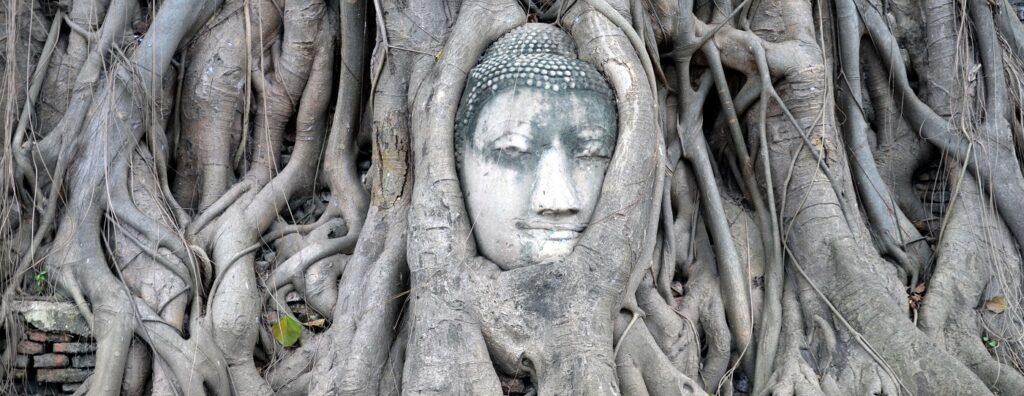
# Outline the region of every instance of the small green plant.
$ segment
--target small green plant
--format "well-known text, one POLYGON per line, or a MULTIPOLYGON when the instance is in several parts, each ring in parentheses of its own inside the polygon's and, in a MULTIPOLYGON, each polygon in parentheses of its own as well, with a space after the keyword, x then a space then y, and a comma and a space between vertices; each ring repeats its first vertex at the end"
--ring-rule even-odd
POLYGON ((47 270, 42 270, 35 274, 33 278, 35 282, 37 295, 43 292, 44 287, 47 277, 47 270))
POLYGON ((998 345, 998 341, 992 339, 985 335, 984 334, 981 338, 983 342, 987 348, 992 349, 996 348, 998 345))

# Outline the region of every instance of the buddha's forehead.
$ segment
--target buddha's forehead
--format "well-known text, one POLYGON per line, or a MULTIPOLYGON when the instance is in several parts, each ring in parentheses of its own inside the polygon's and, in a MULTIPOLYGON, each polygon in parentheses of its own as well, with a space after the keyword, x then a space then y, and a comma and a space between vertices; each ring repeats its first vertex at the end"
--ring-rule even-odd
POLYGON ((531 139, 543 141, 550 141, 560 137, 591 139, 613 138, 617 134, 614 104, 605 97, 584 91, 553 92, 549 90, 530 88, 519 88, 497 94, 484 105, 479 114, 473 138, 474 146, 483 145, 506 134, 518 134, 531 139))

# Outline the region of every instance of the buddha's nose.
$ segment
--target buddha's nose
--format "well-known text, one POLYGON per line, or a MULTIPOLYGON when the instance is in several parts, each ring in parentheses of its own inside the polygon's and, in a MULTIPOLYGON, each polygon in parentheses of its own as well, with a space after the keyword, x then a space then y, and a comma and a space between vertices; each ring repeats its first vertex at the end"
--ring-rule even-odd
POLYGON ((572 215, 578 213, 580 209, 580 204, 575 187, 569 162, 557 147, 543 154, 538 165, 537 176, 531 199, 531 206, 535 213, 548 216, 565 215, 572 215))

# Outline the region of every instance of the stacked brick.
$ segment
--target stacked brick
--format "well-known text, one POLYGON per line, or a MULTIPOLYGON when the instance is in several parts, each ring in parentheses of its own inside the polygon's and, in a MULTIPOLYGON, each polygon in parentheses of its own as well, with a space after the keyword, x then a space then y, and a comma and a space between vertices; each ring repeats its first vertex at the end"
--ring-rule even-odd
POLYGON ((16 303, 15 311, 20 311, 26 330, 16 348, 17 353, 12 372, 18 394, 37 395, 55 395, 72 394, 91 375, 96 363, 96 344, 86 329, 78 322, 80 318, 69 318, 67 303, 53 302, 31 302, 23 304, 16 303))

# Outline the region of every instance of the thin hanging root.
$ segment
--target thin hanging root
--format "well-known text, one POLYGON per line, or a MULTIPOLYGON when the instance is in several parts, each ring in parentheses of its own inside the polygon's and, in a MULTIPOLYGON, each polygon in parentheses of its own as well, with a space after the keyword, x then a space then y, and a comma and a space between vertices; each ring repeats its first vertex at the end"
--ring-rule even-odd
POLYGON ((661 208, 662 220, 661 230, 664 234, 663 243, 663 252, 661 260, 661 267, 656 279, 656 288, 666 303, 672 305, 673 301, 671 289, 671 283, 674 277, 676 268, 676 239, 673 221, 674 217, 672 209, 671 186, 672 175, 668 175, 665 180, 666 185, 663 189, 662 210, 661 208))
POLYGON ((253 187, 251 183, 241 182, 231 188, 214 203, 193 220, 188 227, 188 233, 194 235, 199 233, 215 219, 235 203, 242 195, 246 193, 253 187))
POLYGON ((655 75, 665 88, 672 89, 669 85, 668 79, 661 65, 659 52, 651 23, 651 18, 645 7, 637 0, 630 2, 632 8, 631 13, 633 18, 632 25, 634 28, 639 29, 638 35, 642 38, 643 46, 647 53, 647 57, 651 60, 655 75))
POLYGON ((709 31, 690 49, 691 55, 703 47, 713 38, 714 38, 717 32, 724 27, 731 24, 732 19, 740 12, 747 9, 746 7, 750 0, 745 0, 732 10, 729 16, 725 18, 722 22, 716 25, 709 31))
MULTIPOLYGON (((995 114, 981 126, 977 137, 966 136, 957 125, 952 124, 919 99, 917 95, 910 86, 905 64, 899 51, 899 45, 878 10, 860 0, 855 0, 858 12, 867 31, 890 75, 895 92, 903 98, 906 118, 919 130, 924 133, 923 138, 967 165, 973 173, 991 186, 992 196, 1003 220, 1007 223, 1017 243, 1024 246, 1024 211, 1016 209, 1024 192, 1024 177, 1019 166, 1005 166, 1006 163, 1013 163, 1016 154, 1002 147, 1003 134, 1010 134, 1009 128, 997 127, 1006 123, 1004 116, 1005 95, 996 95, 1006 87, 1001 76, 1004 72, 999 59, 993 50, 982 52, 986 91, 993 97, 986 98, 994 105, 995 114), (969 155, 968 149, 975 139, 983 143, 984 155, 969 155)), ((973 21, 979 30, 979 40, 983 40, 982 47, 991 49, 994 45, 992 37, 992 19, 987 2, 972 2, 971 11, 973 21)))
POLYGON ((36 65, 21 114, 15 131, 11 146, 15 151, 20 151, 28 125, 32 115, 48 70, 51 59, 59 37, 62 16, 64 15, 63 10, 58 10, 54 17, 45 43, 36 65))
MULTIPOLYGON (((219 271, 214 280, 214 282, 211 286, 209 295, 211 296, 215 295, 225 277, 223 275, 233 268, 235 264, 241 261, 241 259, 257 251, 262 245, 257 243, 239 251, 229 258, 223 266, 224 269, 219 271)), ((208 301, 207 310, 208 311, 212 310, 213 300, 211 297, 208 301)))
POLYGON ((621 347, 623 341, 629 333, 638 319, 640 318, 640 314, 636 311, 631 311, 631 318, 629 322, 616 342, 614 352, 613 351, 614 356, 618 356, 618 353, 621 347))
POLYGON ((782 263, 780 257, 780 240, 767 152, 768 146, 765 138, 764 117, 769 92, 774 90, 764 56, 764 50, 759 44, 750 50, 754 52, 759 75, 748 77, 753 82, 760 78, 762 109, 760 123, 762 157, 766 173, 765 178, 768 182, 766 190, 768 196, 767 203, 756 180, 755 160, 750 156, 730 93, 717 47, 713 42, 709 42, 703 47, 717 87, 727 124, 731 133, 733 151, 739 156, 740 168, 747 193, 754 206, 765 254, 769 255, 765 296, 767 307, 758 340, 757 353, 748 354, 747 362, 754 360, 746 369, 754 371, 755 386, 770 373, 771 365, 774 360, 774 351, 777 347, 777 335, 780 324, 778 318, 781 307, 776 303, 781 297, 782 263), (766 344, 762 348, 760 341, 766 344), (767 356, 761 357, 762 351, 767 356))
MULTIPOLYGON (((856 186, 870 221, 879 230, 875 235, 880 242, 883 252, 893 258, 904 270, 910 281, 908 288, 914 288, 924 263, 912 261, 900 242, 905 228, 914 233, 913 226, 901 227, 900 220, 907 221, 899 208, 893 205, 895 201, 887 185, 883 183, 866 135, 869 128, 865 119, 863 105, 860 60, 860 49, 862 32, 859 18, 852 0, 841 0, 837 5, 839 22, 843 27, 838 31, 844 79, 848 89, 842 97, 843 106, 848 116, 846 123, 848 146, 852 152, 853 175, 856 186)), ((921 235, 908 235, 913 239, 921 235)))
POLYGON ((95 329, 95 322, 93 313, 82 291, 82 289, 78 282, 74 278, 64 274, 62 277, 62 286, 71 297, 76 307, 85 320, 90 329, 95 329))
POLYGON ((170 228, 141 212, 135 204, 129 200, 127 191, 120 187, 116 187, 111 193, 111 202, 109 215, 119 226, 122 222, 156 244, 157 248, 165 248, 178 258, 183 263, 191 263, 190 251, 185 242, 170 228))
MULTIPOLYGON (((634 392, 638 394, 648 393, 654 395, 701 395, 705 394, 703 387, 696 381, 690 378, 678 370, 660 348, 644 321, 634 315, 620 336, 621 341, 616 350, 616 364, 620 366, 633 367, 625 373, 633 380, 634 392), (633 331, 627 331, 633 327, 633 331), (617 351, 622 348, 622 352, 617 351)), ((621 314, 618 319, 619 327, 624 319, 621 314)), ((630 389, 622 389, 625 394, 630 389)), ((620 368, 620 381, 622 372, 620 368)))
POLYGON ((113 47, 115 39, 120 37, 128 23, 128 16, 133 14, 139 5, 136 1, 112 0, 100 30, 96 45, 91 48, 86 59, 75 79, 72 95, 68 108, 54 130, 49 133, 40 144, 39 150, 43 155, 52 154, 52 147, 64 139, 64 135, 73 136, 82 128, 95 95, 96 91, 94 86, 99 79, 104 67, 102 63, 108 52, 113 47))
POLYGON ((323 241, 319 241, 304 248, 289 258, 274 270, 267 282, 268 288, 280 288, 292 281, 294 277, 305 272, 309 266, 323 259, 336 254, 343 254, 352 255, 358 236, 349 234, 340 238, 334 238, 323 241))
POLYGON ((819 367, 823 367, 823 374, 830 367, 833 357, 836 353, 837 349, 837 341, 835 333, 830 323, 820 316, 814 315, 812 320, 815 325, 815 329, 821 338, 821 341, 824 345, 827 351, 827 358, 819 362, 819 367))
POLYGON ((782 99, 778 94, 773 87, 769 86, 768 89, 772 97, 780 107, 791 123, 799 132, 803 142, 823 173, 829 181, 837 197, 839 197, 839 206, 843 213, 847 225, 852 225, 850 216, 853 211, 849 208, 848 201, 844 199, 841 193, 842 190, 837 179, 833 175, 829 167, 815 145, 811 142, 807 133, 792 114, 782 99))
MULTIPOLYGON (((677 132, 681 145, 684 149, 683 155, 693 167, 701 195, 701 199, 705 212, 704 217, 713 241, 721 280, 722 296, 723 303, 733 340, 741 351, 749 350, 753 341, 752 331, 753 327, 748 282, 748 277, 740 263, 725 216, 720 194, 708 152, 707 144, 699 127, 690 126, 690 124, 700 125, 699 111, 714 79, 711 73, 705 73, 701 78, 700 91, 693 91, 689 84, 690 57, 697 48, 691 48, 687 46, 688 37, 682 37, 676 51, 683 52, 682 56, 677 58, 677 71, 681 72, 679 84, 685 111, 680 113, 680 119, 677 125, 677 132)), ((753 372, 756 364, 752 354, 743 352, 743 362, 748 372, 753 372)))
POLYGON ((157 263, 178 277, 184 282, 189 285, 193 285, 196 278, 194 274, 182 265, 167 258, 162 254, 130 233, 123 228, 117 218, 109 214, 107 218, 115 227, 120 233, 137 246, 145 253, 151 257, 157 263))
POLYGON ((165 322, 140 298, 135 298, 135 307, 140 316, 140 325, 135 334, 147 342, 159 358, 168 365, 177 380, 177 385, 182 394, 205 394, 207 388, 216 395, 233 395, 231 378, 227 371, 228 365, 223 355, 215 344, 204 320, 193 320, 190 326, 190 339, 184 340, 178 330, 165 322))
POLYGON ((252 77, 253 65, 251 65, 253 49, 252 46, 252 26, 250 12, 250 0, 245 0, 242 5, 243 9, 245 44, 244 70, 245 76, 244 94, 243 92, 244 102, 242 108, 242 125, 241 136, 234 160, 234 166, 236 169, 240 167, 247 143, 250 127, 250 114, 252 106, 252 101, 253 81, 252 77))
MULTIPOLYGON (((754 48, 755 59, 761 83, 758 128, 762 169, 766 185, 768 210, 770 215, 771 225, 770 249, 764 251, 767 256, 765 271, 764 298, 761 320, 761 333, 759 334, 756 355, 753 392, 757 393, 764 385, 773 369, 782 323, 782 305, 784 277, 784 268, 781 238, 775 199, 767 136, 766 120, 770 94, 764 87, 769 87, 772 83, 763 45, 754 48)), ((762 238, 770 238, 762 233, 762 238)))
POLYGON ((829 308, 835 318, 839 319, 844 326, 850 333, 854 339, 885 372, 894 381, 899 385, 901 389, 909 394, 914 394, 905 385, 889 364, 885 361, 859 332, 848 322, 843 314, 834 306, 830 300, 820 289, 806 273, 793 253, 788 247, 784 245, 794 267, 805 281, 810 285, 815 292, 829 308))
MULTIPOLYGON (((57 198, 64 185, 64 177, 69 165, 69 161, 65 160, 65 146, 62 141, 57 167, 50 190, 50 198, 43 216, 26 252, 22 257, 15 270, 12 279, 18 279, 26 273, 35 262, 35 254, 46 237, 50 235, 51 228, 54 224, 60 202, 57 198)), ((14 300, 14 295, 19 285, 19 282, 12 282, 5 286, 3 298, 0 298, 0 328, 4 327, 8 316, 10 302, 14 300)))
MULTIPOLYGON (((85 38, 87 42, 92 43, 96 42, 99 38, 99 34, 100 33, 88 30, 72 20, 69 16, 65 15, 62 18, 71 30, 85 38)), ((58 20, 56 16, 54 20, 58 20)))
MULTIPOLYGON (((265 234, 260 238, 262 243, 269 245, 281 238, 294 234, 303 234, 310 233, 324 226, 333 220, 339 219, 339 215, 332 206, 328 206, 327 210, 314 223, 304 224, 289 224, 281 226, 272 227, 270 231, 265 234)), ((340 226, 347 232, 339 232, 339 234, 348 234, 345 224, 341 222, 340 226)))
POLYGON ((292 284, 287 284, 282 287, 275 289, 269 288, 266 290, 275 290, 271 293, 267 293, 265 300, 265 303, 270 306, 270 311, 275 312, 282 317, 287 316, 297 320, 295 317, 294 313, 286 302, 288 293, 297 290, 292 284))
POLYGON ((82 396, 88 394, 89 390, 91 389, 93 377, 89 376, 84 382, 79 385, 79 386, 71 396, 82 396))
MULTIPOLYGON (((772 214, 768 212, 760 189, 755 179, 754 161, 748 152, 747 144, 740 126, 738 115, 730 94, 728 85, 717 47, 713 42, 709 42, 704 48, 715 83, 728 127, 732 137, 733 150, 738 156, 742 177, 751 200, 755 207, 761 229, 762 235, 770 235, 771 219, 772 214)), ((766 244, 766 248, 771 248, 770 244, 766 244)))
MULTIPOLYGON (((592 7, 607 18, 624 33, 632 45, 634 50, 642 65, 650 85, 650 89, 653 97, 657 97, 657 81, 651 59, 646 44, 627 19, 603 0, 586 0, 592 7)), ((655 119, 657 119, 657 108, 655 103, 655 119)))
MULTIPOLYGON (((703 134, 698 131, 689 133, 689 139, 683 135, 686 128, 683 124, 677 126, 683 146, 687 148, 684 155, 692 165, 701 194, 702 205, 706 211, 704 217, 713 241, 723 290, 722 295, 725 310, 733 337, 738 349, 743 350, 751 346, 753 321, 750 315, 750 298, 747 285, 749 277, 745 274, 738 257, 721 200, 721 194, 714 175, 703 134)), ((753 364, 752 355, 746 354, 745 364, 753 364)))

